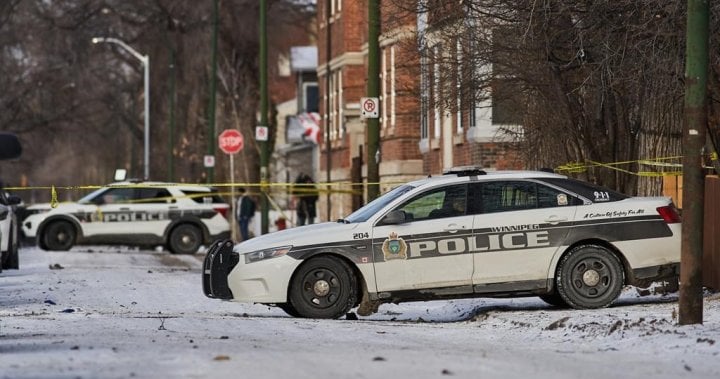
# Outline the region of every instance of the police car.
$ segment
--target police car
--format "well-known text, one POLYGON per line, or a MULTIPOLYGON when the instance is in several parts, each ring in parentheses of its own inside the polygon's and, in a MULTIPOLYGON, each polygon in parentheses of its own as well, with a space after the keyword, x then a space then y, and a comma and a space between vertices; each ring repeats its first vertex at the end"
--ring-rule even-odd
POLYGON ((472 297, 539 296, 552 305, 567 305, 578 309, 601 308, 613 303, 625 284, 643 284, 679 275, 681 223, 671 199, 662 197, 630 197, 592 184, 547 172, 486 172, 473 168, 457 168, 445 174, 401 185, 337 222, 305 226, 266 235, 236 245, 229 241, 215 241, 204 260, 203 286, 206 297, 276 305, 292 316, 312 318, 338 318, 359 304, 358 315, 375 313, 380 303, 472 297))
POLYGON ((228 238, 230 229, 227 218, 230 208, 213 188, 198 185, 127 181, 114 183, 96 190, 76 202, 59 203, 54 209, 50 204, 41 204, 28 207, 28 215, 22 224, 23 231, 27 237, 36 238, 39 247, 46 250, 67 250, 77 244, 121 244, 141 246, 165 245, 171 252, 179 254, 192 254, 198 251, 199 247, 219 238, 228 238))

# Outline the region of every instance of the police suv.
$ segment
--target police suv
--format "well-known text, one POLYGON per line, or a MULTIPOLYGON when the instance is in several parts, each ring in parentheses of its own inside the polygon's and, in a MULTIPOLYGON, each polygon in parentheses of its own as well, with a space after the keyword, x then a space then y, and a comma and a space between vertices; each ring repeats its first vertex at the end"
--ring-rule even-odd
POLYGON ((468 297, 538 296, 552 305, 566 305, 580 309, 605 307, 612 303, 626 284, 648 284, 652 281, 679 275, 681 219, 670 198, 661 197, 631 197, 588 183, 546 172, 486 172, 466 167, 450 170, 446 174, 401 185, 337 222, 305 226, 266 235, 235 245, 230 240, 214 242, 204 260, 203 287, 207 297, 276 305, 292 316, 314 318, 337 318, 359 304, 358 315, 374 313, 381 303, 468 297))
POLYGON ((213 188, 198 185, 128 181, 110 184, 95 191, 76 202, 59 203, 54 209, 50 204, 40 204, 28 207, 28 215, 21 225, 26 237, 37 238, 38 246, 46 250, 67 250, 77 244, 120 244, 142 246, 164 245, 175 254, 192 254, 197 252, 200 246, 219 238, 228 238, 230 229, 227 217, 230 208, 213 188))

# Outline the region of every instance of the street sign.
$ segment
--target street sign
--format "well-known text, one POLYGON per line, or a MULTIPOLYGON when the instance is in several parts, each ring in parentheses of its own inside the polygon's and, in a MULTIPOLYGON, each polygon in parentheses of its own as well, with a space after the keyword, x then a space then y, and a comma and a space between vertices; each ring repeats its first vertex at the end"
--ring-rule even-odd
POLYGON ((235 154, 239 152, 243 149, 244 145, 244 140, 242 134, 238 130, 234 129, 225 129, 218 137, 218 143, 219 147, 224 153, 229 154, 235 154))
POLYGON ((255 137, 257 141, 268 141, 269 132, 267 126, 256 126, 255 135, 256 133, 255 137))
POLYGON ((212 155, 205 155, 204 158, 204 167, 209 168, 214 167, 215 165, 215 157, 212 155))
POLYGON ((379 118, 379 98, 375 97, 362 97, 360 102, 361 106, 361 118, 379 118))

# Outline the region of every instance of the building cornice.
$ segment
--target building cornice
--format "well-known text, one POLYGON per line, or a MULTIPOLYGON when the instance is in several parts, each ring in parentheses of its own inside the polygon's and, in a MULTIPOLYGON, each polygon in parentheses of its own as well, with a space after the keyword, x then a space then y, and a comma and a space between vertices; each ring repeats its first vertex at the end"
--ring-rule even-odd
MULTIPOLYGON (((331 71, 334 71, 342 67, 350 65, 358 65, 360 66, 364 65, 364 61, 365 53, 361 52, 347 52, 335 57, 329 62, 331 71)), ((325 76, 327 69, 327 63, 323 63, 318 65, 317 72, 318 77, 325 76)))

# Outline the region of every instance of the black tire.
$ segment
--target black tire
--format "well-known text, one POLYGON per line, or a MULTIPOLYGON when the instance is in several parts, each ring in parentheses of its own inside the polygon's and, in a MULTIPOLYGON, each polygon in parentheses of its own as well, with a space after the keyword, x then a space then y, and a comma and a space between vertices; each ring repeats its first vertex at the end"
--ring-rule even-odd
POLYGON ((171 234, 170 232, 168 247, 171 252, 175 254, 195 254, 198 250, 202 243, 202 233, 196 226, 189 224, 181 224, 172 229, 171 234))
POLYGON ((289 303, 278 303, 277 306, 281 309, 287 314, 293 317, 300 317, 300 315, 294 307, 289 303))
POLYGON ((3 267, 3 269, 19 269, 19 262, 18 243, 15 232, 12 226, 11 226, 8 244, 8 253, 9 255, 7 261, 3 267))
POLYGON ((556 274, 557 292, 568 305, 576 309, 591 309, 607 307, 618 297, 625 283, 623 267, 619 259, 610 251, 602 246, 594 245, 582 245, 574 248, 561 259, 556 274))
POLYGON ((356 304, 358 290, 356 277, 351 267, 342 260, 326 256, 321 256, 309 260, 298 269, 291 280, 289 292, 289 303, 299 316, 304 318, 333 319, 343 316, 356 304))
POLYGON ((557 307, 565 308, 569 306, 557 292, 553 293, 543 295, 539 295, 540 299, 547 303, 548 304, 557 307))
POLYGON ((47 225, 44 229, 42 238, 44 247, 48 250, 55 251, 67 251, 74 245, 77 233, 74 227, 70 222, 64 221, 55 221, 47 225))

